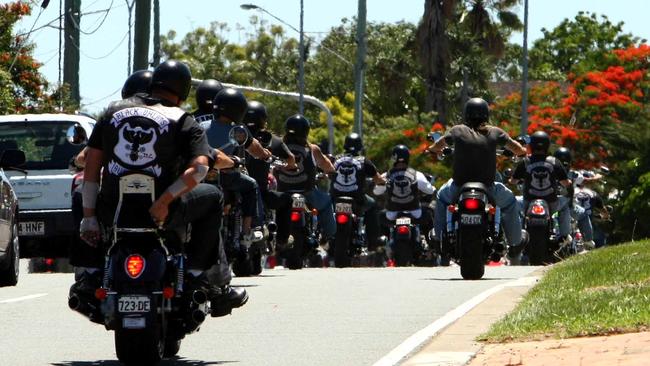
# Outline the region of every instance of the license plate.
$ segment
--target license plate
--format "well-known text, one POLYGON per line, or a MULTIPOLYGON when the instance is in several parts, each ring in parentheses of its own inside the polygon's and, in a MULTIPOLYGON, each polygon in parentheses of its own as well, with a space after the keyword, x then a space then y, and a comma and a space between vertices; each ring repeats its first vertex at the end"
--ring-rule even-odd
POLYGON ((528 225, 531 226, 547 226, 548 224, 548 223, 547 219, 543 218, 528 218, 528 225))
POLYGON ((292 202, 292 208, 300 209, 304 209, 306 208, 306 204, 304 199, 294 199, 292 202))
POLYGON ((410 225, 411 223, 411 219, 409 218, 398 218, 396 221, 396 225, 410 225))
POLYGON ((118 300, 118 312, 123 313, 141 313, 150 311, 150 301, 149 297, 145 296, 121 296, 118 300))
POLYGON ((146 324, 145 318, 142 317, 134 318, 127 317, 122 319, 122 323, 123 328, 128 329, 141 329, 145 328, 146 324))
POLYGON ((335 208, 335 212, 340 213, 352 213, 352 204, 348 203, 336 203, 335 208))
POLYGON ((44 221, 28 221, 26 222, 19 222, 19 235, 37 236, 41 236, 45 234, 44 221))
POLYGON ((461 224, 468 225, 478 225, 482 224, 482 216, 480 215, 476 215, 462 214, 461 217, 461 224))

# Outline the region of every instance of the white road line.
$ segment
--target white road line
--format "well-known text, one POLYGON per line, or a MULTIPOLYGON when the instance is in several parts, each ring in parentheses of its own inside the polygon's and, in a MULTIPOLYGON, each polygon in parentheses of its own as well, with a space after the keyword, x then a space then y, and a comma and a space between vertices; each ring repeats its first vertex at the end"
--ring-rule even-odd
POLYGON ((425 342, 429 340, 445 328, 460 318, 489 297, 507 287, 522 286, 532 280, 520 278, 520 279, 501 284, 491 288, 479 294, 452 310, 423 329, 417 332, 408 338, 398 346, 374 364, 373 366, 393 366, 398 364, 412 352, 425 342))
POLYGON ((41 297, 48 295, 47 293, 41 293, 37 294, 31 295, 21 297, 4 300, 0 300, 0 304, 7 303, 11 303, 29 300, 41 297))

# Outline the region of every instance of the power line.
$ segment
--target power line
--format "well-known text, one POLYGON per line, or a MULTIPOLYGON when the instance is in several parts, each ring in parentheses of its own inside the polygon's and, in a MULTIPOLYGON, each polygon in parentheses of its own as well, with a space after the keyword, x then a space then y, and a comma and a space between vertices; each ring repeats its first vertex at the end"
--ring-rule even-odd
MULTIPOLYGON (((43 28, 52 27, 56 29, 57 27, 53 26, 52 24, 60 20, 65 16, 64 12, 57 17, 53 19, 47 23, 36 28, 32 31, 37 31, 43 29, 43 28)), ((124 5, 115 5, 108 9, 104 9, 93 11, 81 13, 80 16, 92 15, 93 14, 103 13, 113 9, 117 9, 126 6, 124 5)), ((29 33, 30 32, 26 32, 26 33, 17 34, 17 36, 22 36, 29 33)))
POLYGON ((81 49, 78 45, 73 42, 71 42, 72 45, 79 50, 80 53, 85 57, 94 60, 99 60, 104 59, 110 56, 111 55, 123 44, 129 33, 129 31, 127 31, 117 45, 106 54, 102 56, 92 56, 87 54, 83 51, 81 49))
POLYGON ((83 103, 80 105, 84 107, 96 104, 105 100, 113 96, 117 93, 122 89, 122 86, 119 87, 119 88, 107 95, 96 100, 92 101, 88 103, 83 103))
POLYGON ((106 20, 108 16, 113 5, 114 0, 111 0, 111 3, 108 8, 107 8, 103 10, 100 10, 104 12, 104 16, 103 18, 97 27, 91 31, 83 31, 80 26, 74 19, 74 17, 70 18, 74 27, 79 30, 79 32, 85 35, 91 35, 98 31, 99 30, 106 20))
POLYGON ((32 32, 44 9, 44 7, 40 7, 39 9, 40 9, 38 14, 31 28, 27 34, 21 45, 19 46, 15 56, 8 70, 10 72, 11 72, 13 68, 18 56, 21 52, 23 48, 26 44, 29 37, 32 32))

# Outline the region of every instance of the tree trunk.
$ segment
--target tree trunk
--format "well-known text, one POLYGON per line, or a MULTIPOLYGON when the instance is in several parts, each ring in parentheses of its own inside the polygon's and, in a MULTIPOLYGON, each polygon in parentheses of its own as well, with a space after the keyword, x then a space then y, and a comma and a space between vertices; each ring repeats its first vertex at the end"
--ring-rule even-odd
POLYGON ((449 72, 449 49, 445 23, 445 17, 453 6, 453 0, 425 0, 425 5, 424 14, 418 28, 418 38, 420 59, 423 65, 423 71, 426 82, 427 95, 425 103, 425 112, 429 112, 434 111, 438 113, 437 121, 443 124, 447 124, 447 105, 446 101, 447 83, 447 76, 449 72))

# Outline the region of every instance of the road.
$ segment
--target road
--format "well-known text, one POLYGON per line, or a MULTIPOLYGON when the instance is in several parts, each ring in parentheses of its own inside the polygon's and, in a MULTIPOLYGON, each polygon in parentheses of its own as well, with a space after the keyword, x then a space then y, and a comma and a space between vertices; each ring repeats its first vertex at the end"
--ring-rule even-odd
MULTIPOLYGON (((538 267, 488 267, 482 281, 461 281, 458 267, 441 268, 371 268, 283 270, 268 270, 259 278, 236 278, 232 284, 246 287, 250 295, 249 303, 228 317, 206 320, 200 331, 187 337, 183 342, 178 359, 166 361, 161 365, 185 365, 200 366, 229 364, 238 365, 372 365, 409 337, 483 291, 527 275, 538 267)), ((112 332, 108 332, 67 308, 67 293, 73 274, 27 274, 23 270, 18 287, 0 288, 0 365, 25 366, 55 365, 64 366, 119 365, 115 358, 112 332)), ((21 260, 22 268, 26 268, 26 260, 21 260)))

